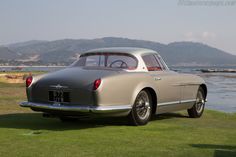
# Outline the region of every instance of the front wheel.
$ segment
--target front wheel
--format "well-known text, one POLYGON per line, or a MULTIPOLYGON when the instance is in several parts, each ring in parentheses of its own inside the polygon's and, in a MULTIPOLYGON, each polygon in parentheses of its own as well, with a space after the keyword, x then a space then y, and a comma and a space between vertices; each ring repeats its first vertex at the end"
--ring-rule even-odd
POLYGON ((134 103, 131 111, 129 115, 130 122, 134 125, 138 126, 139 125, 143 125, 147 124, 151 117, 152 109, 152 101, 151 96, 149 92, 145 90, 142 90, 137 96, 134 103))
POLYGON ((205 95, 204 91, 202 87, 199 87, 197 95, 196 101, 193 107, 189 109, 188 110, 189 117, 193 118, 197 118, 201 117, 204 111, 205 103, 205 95))

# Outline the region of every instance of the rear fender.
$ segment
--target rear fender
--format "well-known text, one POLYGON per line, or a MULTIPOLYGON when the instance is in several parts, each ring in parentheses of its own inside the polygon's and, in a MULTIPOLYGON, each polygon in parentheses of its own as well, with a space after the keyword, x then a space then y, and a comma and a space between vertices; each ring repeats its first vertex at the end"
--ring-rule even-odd
POLYGON ((132 104, 133 105, 137 96, 139 92, 143 90, 145 88, 152 88, 155 92, 157 96, 158 91, 155 89, 155 85, 151 83, 145 82, 140 82, 136 87, 134 90, 134 92, 133 92, 130 104, 132 104))

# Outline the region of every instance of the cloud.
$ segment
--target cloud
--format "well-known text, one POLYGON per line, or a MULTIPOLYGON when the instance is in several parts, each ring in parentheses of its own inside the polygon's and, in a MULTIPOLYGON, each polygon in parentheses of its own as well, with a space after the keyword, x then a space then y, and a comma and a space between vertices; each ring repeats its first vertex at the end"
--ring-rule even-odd
POLYGON ((214 39, 216 35, 214 34, 216 33, 205 31, 203 32, 201 37, 203 38, 201 39, 214 39))
POLYGON ((196 41, 195 34, 192 32, 187 32, 184 34, 185 40, 190 41, 196 41))
POLYGON ((206 42, 204 41, 210 41, 214 39, 215 39, 216 35, 214 32, 205 31, 203 32, 198 33, 200 32, 195 33, 195 32, 190 31, 185 33, 184 34, 184 39, 187 41, 204 42, 202 41, 206 42))

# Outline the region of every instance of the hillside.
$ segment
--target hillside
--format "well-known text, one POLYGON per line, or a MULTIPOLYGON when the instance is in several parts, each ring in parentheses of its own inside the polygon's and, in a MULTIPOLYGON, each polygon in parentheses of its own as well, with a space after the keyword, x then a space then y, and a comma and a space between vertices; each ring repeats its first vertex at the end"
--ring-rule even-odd
POLYGON ((174 42, 176 43, 171 43, 166 46, 166 47, 161 53, 166 59, 169 63, 177 65, 186 64, 186 63, 194 65, 196 64, 211 65, 217 65, 232 64, 236 64, 236 56, 230 54, 218 49, 200 43, 186 42, 174 42))
POLYGON ((16 58, 20 57, 19 56, 18 54, 12 51, 8 48, 6 47, 0 46, 0 60, 10 60, 16 58))
POLYGON ((51 41, 30 41, 23 43, 9 44, 7 48, 0 48, 0 60, 6 60, 13 59, 19 61, 25 61, 30 60, 31 62, 33 57, 34 60, 44 64, 53 63, 64 63, 69 64, 75 60, 77 55, 82 52, 86 51, 90 49, 105 47, 138 47, 152 49, 158 51, 166 61, 170 65, 236 65, 236 56, 230 54, 223 51, 201 43, 187 42, 176 42, 168 44, 163 44, 156 42, 141 40, 136 40, 124 38, 106 37, 105 38, 93 39, 89 40, 83 39, 67 39, 51 41))

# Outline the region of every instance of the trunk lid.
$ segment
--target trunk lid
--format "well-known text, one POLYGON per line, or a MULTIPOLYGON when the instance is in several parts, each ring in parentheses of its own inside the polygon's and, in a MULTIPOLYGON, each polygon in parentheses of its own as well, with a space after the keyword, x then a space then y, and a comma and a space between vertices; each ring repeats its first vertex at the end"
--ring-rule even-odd
POLYGON ((76 67, 71 67, 62 70, 47 74, 36 82, 36 86, 43 87, 49 87, 55 85, 57 85, 66 86, 70 88, 75 88, 92 89, 93 82, 97 79, 104 77, 121 73, 123 71, 117 70, 108 69, 94 68, 88 68, 82 67, 84 68, 76 67), (91 88, 88 87, 92 86, 91 87, 91 88))
POLYGON ((96 98, 93 91, 93 84, 96 79, 103 78, 112 75, 116 75, 125 72, 120 70, 95 68, 74 67, 70 67, 65 69, 51 73, 47 74, 34 83, 32 87, 32 101, 34 102, 49 103, 53 103, 58 100, 55 97, 57 92, 64 93, 58 98, 60 98, 59 102, 65 102, 66 99, 67 101, 66 105, 96 105, 96 98), (60 100, 63 99, 63 101, 60 100))

